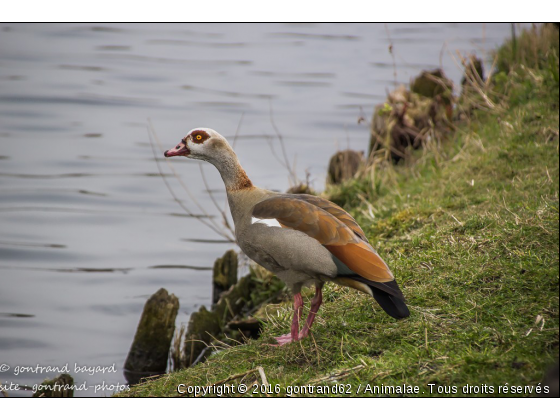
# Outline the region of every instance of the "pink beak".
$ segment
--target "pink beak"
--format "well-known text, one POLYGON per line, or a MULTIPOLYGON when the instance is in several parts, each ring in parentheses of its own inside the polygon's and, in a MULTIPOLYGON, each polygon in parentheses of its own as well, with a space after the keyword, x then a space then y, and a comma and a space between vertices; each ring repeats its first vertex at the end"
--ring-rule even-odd
POLYGON ((190 153, 190 151, 186 145, 186 141, 183 141, 177 145, 174 149, 170 149, 164 152, 164 156, 166 157, 181 156, 188 156, 190 153))

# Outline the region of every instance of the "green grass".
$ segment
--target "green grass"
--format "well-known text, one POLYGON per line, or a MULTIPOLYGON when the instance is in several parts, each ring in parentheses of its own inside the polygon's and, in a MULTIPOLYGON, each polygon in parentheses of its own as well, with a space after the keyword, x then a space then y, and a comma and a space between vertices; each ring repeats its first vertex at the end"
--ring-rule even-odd
MULTIPOLYGON (((378 165, 360 178, 330 192, 333 199, 345 205, 361 225, 373 244, 395 273, 411 311, 410 318, 398 321, 387 316, 373 300, 362 294, 333 285, 326 285, 323 305, 309 339, 279 348, 268 346, 273 337, 290 331, 291 302, 271 308, 261 338, 242 346, 230 347, 226 345, 204 363, 137 386, 120 396, 177 396, 177 384, 202 386, 221 383, 229 377, 261 366, 272 388, 279 384, 280 395, 286 395, 289 386, 348 384, 353 395, 367 385, 418 385, 420 395, 463 395, 464 384, 493 387, 492 392, 467 395, 505 395, 500 386, 534 386, 541 383, 545 372, 558 358, 559 226, 559 205, 558 82, 548 68, 521 69, 513 67, 507 79, 500 88, 504 98, 495 112, 475 112, 468 124, 459 128, 454 139, 435 153, 417 154, 415 162, 400 166, 378 165), (339 372, 338 383, 328 377, 339 372)), ((228 384, 259 384, 263 381, 255 371, 226 382, 228 384)), ((531 389, 520 389, 523 395, 531 394, 531 389)))

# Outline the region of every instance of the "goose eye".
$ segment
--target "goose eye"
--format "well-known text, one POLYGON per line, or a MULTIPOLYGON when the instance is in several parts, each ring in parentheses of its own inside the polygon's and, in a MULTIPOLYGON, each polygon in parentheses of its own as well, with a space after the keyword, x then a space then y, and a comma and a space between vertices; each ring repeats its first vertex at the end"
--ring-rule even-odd
POLYGON ((202 138, 202 137, 200 134, 196 136, 197 141, 198 140, 201 140, 202 138))

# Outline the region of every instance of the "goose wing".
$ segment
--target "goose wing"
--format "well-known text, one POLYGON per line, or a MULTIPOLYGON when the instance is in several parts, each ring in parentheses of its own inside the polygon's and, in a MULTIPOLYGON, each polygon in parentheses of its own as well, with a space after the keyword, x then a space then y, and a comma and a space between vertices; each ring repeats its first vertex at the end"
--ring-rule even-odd
POLYGON ((317 197, 306 195, 279 195, 260 202, 254 207, 252 213, 253 217, 261 219, 276 219, 282 227, 298 230, 317 240, 323 245, 341 262, 353 272, 373 282, 380 283, 393 281, 393 275, 386 264, 368 242, 363 231, 351 215, 335 204, 317 197))
POLYGON ((341 207, 330 201, 316 196, 305 194, 292 195, 294 199, 302 200, 314 205, 324 210, 345 224, 361 239, 367 242, 367 239, 365 234, 353 217, 341 207))

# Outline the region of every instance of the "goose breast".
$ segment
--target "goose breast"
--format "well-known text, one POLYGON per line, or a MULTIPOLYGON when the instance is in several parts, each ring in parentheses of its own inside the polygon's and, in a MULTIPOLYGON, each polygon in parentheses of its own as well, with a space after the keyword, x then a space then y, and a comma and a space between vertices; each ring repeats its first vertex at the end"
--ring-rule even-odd
POLYGON ((337 276, 337 267, 330 252, 315 239, 300 231, 273 226, 261 223, 253 223, 237 235, 239 246, 247 256, 276 275, 293 288, 298 284, 307 285, 318 280, 326 281, 337 276))

